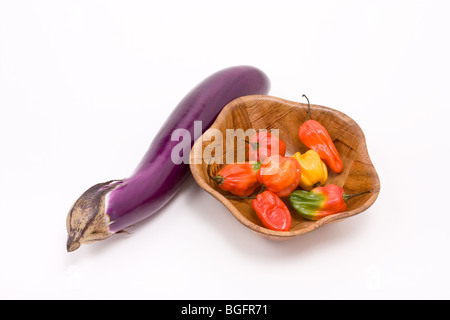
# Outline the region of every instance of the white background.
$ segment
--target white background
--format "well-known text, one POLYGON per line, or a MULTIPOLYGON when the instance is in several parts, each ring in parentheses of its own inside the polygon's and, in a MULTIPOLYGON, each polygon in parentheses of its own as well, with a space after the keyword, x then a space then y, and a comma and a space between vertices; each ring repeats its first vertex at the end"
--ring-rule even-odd
POLYGON ((449 56, 449 1, 194 1, 0 1, 0 299, 415 299, 450 299, 449 176, 449 56), (189 90, 206 77, 222 68, 244 63, 262 69, 271 79, 271 95, 302 102, 301 94, 307 94, 311 102, 337 109, 352 117, 365 132, 369 153, 381 180, 381 194, 367 212, 286 242, 272 242, 249 231, 210 195, 200 189, 191 177, 173 200, 157 214, 132 229, 130 235, 120 235, 67 254, 65 221, 68 210, 79 195, 95 183, 129 176, 167 116, 189 90))

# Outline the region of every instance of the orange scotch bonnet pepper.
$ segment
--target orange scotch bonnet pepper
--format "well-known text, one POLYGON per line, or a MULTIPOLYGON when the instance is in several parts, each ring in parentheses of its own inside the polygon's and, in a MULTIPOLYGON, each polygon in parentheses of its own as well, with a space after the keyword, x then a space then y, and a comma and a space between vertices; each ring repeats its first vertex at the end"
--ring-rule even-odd
POLYGON ((258 181, 264 186, 266 190, 272 191, 280 197, 287 197, 292 191, 296 189, 299 184, 301 177, 301 167, 297 160, 291 157, 285 157, 278 155, 273 155, 269 157, 261 164, 258 176, 258 181))
POLYGON ((207 171, 209 177, 218 184, 220 189, 227 191, 237 196, 245 197, 251 195, 260 185, 258 179, 258 175, 260 164, 259 162, 254 163, 246 162, 244 163, 238 163, 228 164, 218 172, 217 176, 212 176, 210 170, 210 164, 208 164, 207 171))
POLYGON ((301 141, 309 148, 317 152, 320 157, 331 170, 336 173, 342 172, 343 168, 343 163, 337 150, 326 128, 316 120, 309 119, 310 115, 310 106, 309 99, 304 95, 303 95, 308 101, 308 112, 306 120, 300 127, 298 135, 301 141))

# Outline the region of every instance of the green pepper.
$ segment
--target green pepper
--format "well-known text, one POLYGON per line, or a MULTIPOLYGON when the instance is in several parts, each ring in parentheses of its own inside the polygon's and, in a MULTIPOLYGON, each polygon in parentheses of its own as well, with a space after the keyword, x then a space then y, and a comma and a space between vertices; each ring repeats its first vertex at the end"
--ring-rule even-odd
POLYGON ((347 207, 347 201, 356 196, 371 192, 370 190, 350 195, 344 193, 344 189, 334 184, 330 184, 323 187, 318 187, 311 190, 312 191, 298 190, 294 191, 290 194, 289 199, 291 206, 304 218, 310 220, 318 220, 326 216, 346 211, 347 207))

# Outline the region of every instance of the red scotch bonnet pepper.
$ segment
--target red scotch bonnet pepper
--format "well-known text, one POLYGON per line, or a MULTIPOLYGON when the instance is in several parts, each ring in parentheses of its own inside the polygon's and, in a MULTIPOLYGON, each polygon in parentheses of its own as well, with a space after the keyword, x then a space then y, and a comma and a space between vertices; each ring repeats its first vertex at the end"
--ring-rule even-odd
POLYGON ((266 190, 260 194, 258 194, 251 204, 252 208, 255 210, 256 214, 266 228, 277 231, 289 231, 291 224, 291 216, 289 210, 285 204, 275 193, 266 190))
POLYGON ((285 156, 286 150, 286 146, 284 142, 274 135, 265 131, 261 131, 256 134, 252 137, 248 143, 248 157, 249 161, 257 161, 262 162, 267 158, 273 155, 278 155, 285 156))

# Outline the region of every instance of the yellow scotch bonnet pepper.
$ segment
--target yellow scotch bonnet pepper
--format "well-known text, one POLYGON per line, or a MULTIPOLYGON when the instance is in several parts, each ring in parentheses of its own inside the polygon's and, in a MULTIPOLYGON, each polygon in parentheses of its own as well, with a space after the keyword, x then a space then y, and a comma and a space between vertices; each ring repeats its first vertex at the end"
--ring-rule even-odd
POLYGON ((301 188, 306 190, 310 190, 317 186, 325 184, 328 178, 328 172, 326 164, 321 160, 317 152, 313 150, 309 150, 303 154, 299 152, 295 153, 292 157, 298 161, 301 167, 301 179, 299 184, 301 188))

